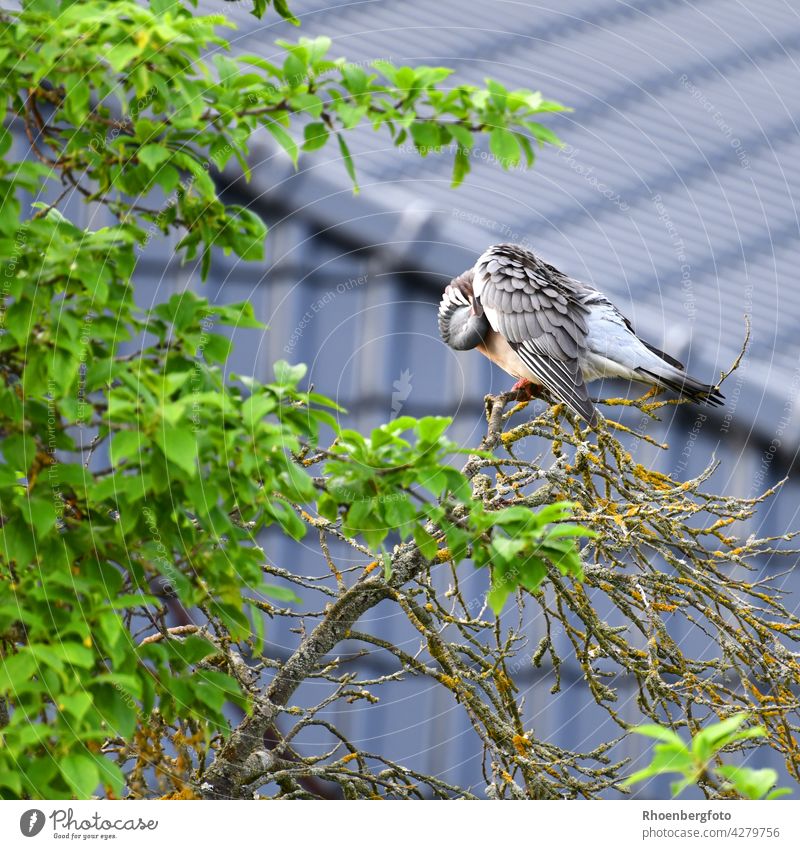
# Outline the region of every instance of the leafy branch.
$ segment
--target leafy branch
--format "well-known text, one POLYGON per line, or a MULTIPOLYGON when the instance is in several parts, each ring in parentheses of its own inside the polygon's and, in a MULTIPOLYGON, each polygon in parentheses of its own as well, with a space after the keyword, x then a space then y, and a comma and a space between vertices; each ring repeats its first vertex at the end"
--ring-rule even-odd
POLYGON ((767 733, 765 728, 759 725, 741 728, 749 716, 745 713, 738 713, 695 734, 689 746, 671 729, 656 725, 644 725, 632 729, 635 733, 661 741, 654 748, 654 757, 649 765, 630 776, 622 785, 628 787, 657 775, 679 773, 683 778, 672 783, 671 790, 674 798, 690 786, 705 781, 723 781, 722 791, 733 791, 739 796, 750 800, 776 799, 791 793, 790 788, 775 788, 779 776, 774 769, 753 769, 749 767, 719 764, 720 756, 740 742, 765 737, 767 733))
MULTIPOLYGON (((212 175, 235 160, 242 175, 249 180, 249 142, 257 129, 269 133, 297 168, 301 152, 317 151, 335 137, 343 163, 357 188, 354 160, 344 133, 362 124, 387 133, 395 147, 410 138, 419 154, 454 149, 454 186, 469 172, 470 152, 484 133, 504 168, 534 164, 534 146, 559 143, 554 133, 533 117, 564 108, 529 90, 509 90, 489 79, 486 88, 447 84, 452 71, 442 67, 399 67, 378 59, 365 68, 328 55, 332 40, 324 37, 280 43, 286 58, 273 62, 256 55, 233 55, 220 31, 231 26, 222 15, 195 16, 180 2, 151 2, 149 8, 130 0, 79 3, 26 2, 20 12, 7 12, 0 33, 0 55, 7 56, 2 68, 11 116, 21 123, 38 162, 7 163, 0 175, 8 200, 5 207, 10 225, 19 212, 12 185, 23 183, 30 191, 53 179, 93 202, 105 204, 140 244, 146 244, 155 232, 182 231, 181 249, 188 260, 201 255, 203 276, 208 274, 212 246, 250 261, 262 258, 266 226, 250 209, 221 201, 212 175), (161 192, 167 201, 153 208, 138 200, 161 192)), ((274 7, 287 18, 290 12, 282 2, 274 7)))
MULTIPOLYGON (((630 681, 640 714, 673 730, 700 731, 697 717, 745 711, 768 730, 767 741, 798 779, 798 621, 771 575, 750 572, 760 559, 790 555, 792 534, 739 539, 730 527, 751 517, 773 490, 751 498, 721 496, 706 488, 714 467, 685 482, 645 468, 618 436, 654 442, 609 419, 607 430, 588 432, 558 406, 524 418, 511 395, 487 398, 487 435, 459 466, 445 419, 404 417, 365 434, 340 426, 338 405, 304 384, 305 367, 279 361, 268 381, 227 373, 232 329, 264 330, 248 303, 220 306, 187 291, 144 311, 135 304, 131 280, 139 250, 163 232, 180 235, 179 253, 208 271, 215 246, 250 261, 262 257, 266 226, 252 211, 220 199, 212 169, 246 175, 252 134, 268 132, 294 161, 336 139, 344 166, 356 178, 345 132, 365 124, 422 155, 453 150, 455 184, 467 173, 470 148, 484 139, 504 167, 532 164, 535 145, 557 142, 536 117, 562 108, 531 91, 451 84, 448 68, 399 67, 377 60, 364 68, 330 57, 326 38, 281 44, 281 60, 231 55, 222 16, 197 16, 184 3, 30 0, 0 16, 0 66, 5 79, 0 144, 0 241, 4 247, 0 313, 0 796, 6 798, 149 797, 472 797, 476 794, 357 746, 330 718, 334 706, 373 702, 400 679, 422 676, 447 691, 471 723, 484 768, 484 794, 494 798, 587 798, 625 789, 613 739, 588 751, 572 751, 542 739, 524 711, 521 680, 541 669, 557 694, 569 660, 592 697, 627 735, 631 724, 615 708, 621 686, 630 681), (410 649, 373 634, 362 616, 381 602, 391 606, 416 637, 410 649), (108 207, 114 226, 83 230, 60 211, 75 196, 108 207), (673 619, 715 641, 719 657, 692 657, 670 634, 673 619), (271 634, 277 621, 297 640, 286 649, 271 634), (297 694, 307 681, 325 688, 315 702, 297 694), (543 451, 534 461, 519 449, 535 439, 543 451), (29 149, 18 159, 14 141, 25 137, 29 149), (378 668, 355 664, 368 651, 378 668)), ((632 404, 654 418, 666 401, 648 396, 632 404)), ((744 787, 742 773, 716 775, 744 787)))

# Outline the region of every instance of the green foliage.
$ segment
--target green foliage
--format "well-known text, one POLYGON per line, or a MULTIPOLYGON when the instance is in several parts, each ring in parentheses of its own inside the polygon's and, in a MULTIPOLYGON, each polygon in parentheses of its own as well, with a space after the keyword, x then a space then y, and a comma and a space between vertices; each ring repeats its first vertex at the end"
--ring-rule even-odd
POLYGON ((283 18, 296 25, 299 25, 299 20, 294 16, 285 0, 253 0, 253 8, 251 12, 256 18, 262 18, 264 14, 270 6, 283 18))
POLYGON ((290 458, 302 440, 316 441, 320 424, 332 421, 323 409, 328 403, 296 388, 304 370, 276 367, 276 381, 261 385, 243 378, 224 381, 221 367, 229 348, 227 337, 210 332, 210 324, 258 327, 249 304, 217 307, 187 292, 143 314, 134 309, 127 276, 133 264, 132 246, 124 231, 83 232, 51 214, 26 225, 26 247, 10 289, 3 336, 2 473, 0 548, 0 638, 5 646, 0 689, 13 706, 0 753, 0 776, 12 776, 11 792, 55 798, 89 794, 101 781, 119 795, 123 778, 117 766, 101 757, 98 746, 108 737, 130 737, 137 722, 156 706, 163 717, 202 720, 209 732, 224 726, 223 702, 243 701, 238 683, 225 672, 196 669, 198 661, 218 653, 213 644, 197 637, 138 646, 130 630, 163 604, 153 594, 175 596, 185 608, 203 610, 235 640, 248 640, 252 631, 243 590, 266 596, 277 593, 264 584, 261 552, 253 533, 276 522, 296 537, 305 529, 286 502, 315 496, 311 480, 290 458), (108 449, 111 465, 95 473, 68 457, 79 447, 75 429, 92 432, 92 450, 108 449), (146 330, 153 342, 137 352, 134 365, 120 354, 120 346, 146 330), (20 759, 32 763, 23 773, 13 768, 20 759), (251 523, 236 521, 237 511, 246 511, 251 523))
POLYGON ((325 464, 326 490, 318 502, 319 513, 331 522, 342 517, 342 530, 348 538, 360 534, 371 548, 378 549, 392 530, 403 540, 413 537, 427 559, 443 558, 458 563, 470 555, 477 567, 491 566, 492 588, 488 600, 495 613, 500 613, 510 594, 519 587, 536 592, 546 577, 550 566, 580 581, 583 573, 575 538, 595 536, 592 530, 566 521, 571 515, 571 503, 557 503, 535 511, 521 506, 488 511, 481 501, 473 499, 470 483, 465 474, 449 465, 446 457, 461 450, 444 435, 450 419, 430 417, 419 420, 403 416, 373 431, 369 439, 352 430, 341 431, 325 464), (439 528, 446 547, 442 552, 430 529, 439 528), (417 438, 413 444, 400 435, 411 430, 417 438))
POLYGON ((573 505, 568 502, 559 502, 542 508, 535 512, 526 507, 516 506, 493 512, 482 511, 478 516, 473 509, 472 526, 482 530, 496 529, 488 544, 475 548, 475 561, 478 566, 492 564, 492 588, 487 599, 495 613, 499 613, 510 594, 520 587, 532 592, 537 592, 547 576, 549 567, 554 566, 563 575, 582 581, 583 568, 576 542, 578 537, 590 538, 597 535, 590 528, 566 521, 571 517, 573 505))
MULTIPOLYGON (((551 565, 579 579, 580 564, 565 504, 534 513, 511 508, 491 513, 472 501, 468 479, 447 462, 455 447, 445 436, 447 420, 402 418, 365 436, 338 427, 333 401, 300 388, 305 368, 278 362, 270 383, 225 373, 231 342, 226 327, 261 329, 249 303, 220 307, 187 291, 144 311, 135 306, 131 281, 139 250, 160 233, 179 234, 178 253, 208 275, 213 247, 248 261, 262 259, 267 226, 251 211, 221 200, 213 174, 229 166, 249 176, 247 158, 253 133, 266 130, 297 166, 300 157, 336 140, 344 167, 356 183, 355 165, 343 133, 365 123, 400 146, 409 139, 422 155, 454 147, 454 184, 469 168, 469 151, 484 134, 504 167, 533 162, 533 146, 558 140, 532 117, 562 108, 529 91, 450 84, 448 68, 395 66, 383 61, 362 68, 329 56, 329 38, 283 42, 283 61, 232 55, 221 32, 232 27, 221 15, 199 16, 181 1, 30 0, 0 14, 0 71, 5 82, 0 107, 0 257, 0 395, 0 797, 60 798, 149 793, 143 771, 163 763, 168 745, 180 753, 171 767, 173 790, 180 790, 192 764, 187 747, 204 759, 217 734, 228 732, 224 704, 250 705, 247 678, 237 673, 236 660, 263 644, 263 613, 297 599, 273 574, 265 584, 266 559, 256 537, 271 525, 295 540, 306 535, 311 510, 365 544, 392 574, 386 538, 413 539, 428 560, 467 558, 494 570, 491 604, 498 611, 516 585, 535 590, 551 565), (117 223, 97 230, 78 228, 57 209, 68 190, 109 208, 117 223), (207 625, 168 630, 168 613, 176 605, 207 625), (15 160, 13 128, 23 128, 32 148, 15 160), (27 193, 40 198, 52 188, 61 193, 54 203, 22 206, 27 193), (325 452, 318 446, 331 434, 336 440, 325 452)), ((296 23, 284 0, 254 0, 252 11, 258 18, 269 9, 296 23)))
POLYGON ((683 775, 682 779, 671 783, 672 796, 677 796, 688 787, 704 779, 715 776, 723 780, 723 790, 729 790, 746 799, 757 800, 763 799, 772 800, 791 793, 789 788, 775 788, 778 778, 777 771, 768 768, 760 769, 730 765, 720 765, 719 760, 725 749, 738 742, 767 736, 766 731, 762 726, 742 727, 748 718, 747 713, 738 713, 695 734, 688 746, 674 730, 657 725, 646 725, 631 729, 637 733, 660 741, 654 748, 654 757, 648 766, 630 776, 622 785, 629 786, 657 775, 676 773, 683 775))
MULTIPOLYGON (((509 91, 491 80, 485 89, 466 85, 444 85, 453 71, 439 67, 398 67, 380 60, 365 68, 328 56, 331 40, 324 37, 279 43, 286 53, 283 62, 269 62, 256 55, 233 56, 220 31, 230 27, 222 15, 195 16, 180 2, 151 2, 149 8, 130 0, 78 2, 25 2, 21 13, 6 12, 0 32, 0 63, 8 99, 3 99, 0 116, 8 109, 24 118, 39 162, 22 166, 6 164, 2 177, 7 233, 19 212, 14 186, 52 180, 70 184, 87 197, 108 205, 135 239, 144 244, 156 233, 179 227, 185 231, 180 247, 187 260, 202 256, 204 276, 208 270, 212 245, 250 261, 262 257, 266 226, 251 211, 220 201, 212 174, 235 162, 247 178, 249 141, 256 129, 267 130, 296 166, 301 152, 319 149, 336 135, 344 166, 356 184, 355 167, 342 132, 364 123, 385 132, 398 147, 411 138, 421 154, 454 149, 454 184, 462 180, 469 168, 469 155, 478 135, 488 133, 504 167, 517 165, 522 150, 527 165, 533 164, 533 144, 557 143, 556 137, 532 117, 563 108, 528 90, 509 91), (164 200, 155 207, 123 200, 160 194, 164 200)), ((277 12, 292 18, 285 3, 275 3, 277 12)), ((268 4, 256 2, 253 11, 260 16, 268 4)))

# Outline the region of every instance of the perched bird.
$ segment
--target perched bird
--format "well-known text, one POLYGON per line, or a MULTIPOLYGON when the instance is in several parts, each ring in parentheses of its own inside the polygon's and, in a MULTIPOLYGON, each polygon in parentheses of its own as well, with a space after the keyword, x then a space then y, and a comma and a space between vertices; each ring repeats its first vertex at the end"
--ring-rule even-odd
POLYGON ((602 293, 589 285, 570 278, 520 245, 498 244, 485 251, 473 267, 451 281, 445 289, 439 306, 438 321, 442 339, 455 350, 477 349, 519 381, 513 388, 527 392, 530 398, 534 390, 544 388, 593 426, 600 417, 587 391, 586 382, 602 378, 623 378, 673 390, 691 400, 720 405, 724 398, 716 387, 687 375, 681 363, 639 338, 628 321, 602 293))

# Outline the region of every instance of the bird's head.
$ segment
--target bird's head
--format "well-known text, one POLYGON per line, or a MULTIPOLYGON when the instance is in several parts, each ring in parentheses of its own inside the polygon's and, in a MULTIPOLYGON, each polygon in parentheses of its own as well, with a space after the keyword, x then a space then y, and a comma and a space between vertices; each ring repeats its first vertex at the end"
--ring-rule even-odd
POLYGON ((465 305, 469 305, 470 309, 470 315, 474 317, 479 317, 483 315, 483 308, 480 302, 475 296, 473 286, 473 270, 470 269, 452 280, 448 285, 447 290, 449 290, 454 300, 459 301, 465 305))
POLYGON ((475 347, 482 342, 490 328, 482 306, 473 289, 473 271, 470 269, 452 280, 444 290, 439 310, 439 326, 442 337, 447 344, 458 350, 467 350, 475 347))

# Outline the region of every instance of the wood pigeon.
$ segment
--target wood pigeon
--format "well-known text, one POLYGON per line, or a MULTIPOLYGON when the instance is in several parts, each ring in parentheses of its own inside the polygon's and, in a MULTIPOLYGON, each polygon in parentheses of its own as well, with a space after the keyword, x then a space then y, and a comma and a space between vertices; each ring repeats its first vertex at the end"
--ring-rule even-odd
POLYGON ((589 285, 572 279, 518 244, 497 244, 484 251, 474 266, 447 284, 439 306, 438 321, 442 339, 455 350, 477 349, 519 381, 514 388, 533 396, 533 390, 543 388, 593 426, 600 417, 587 391, 586 382, 602 378, 624 378, 672 390, 691 400, 720 406, 724 398, 716 387, 689 376, 680 362, 638 338, 630 323, 602 293, 589 285))

